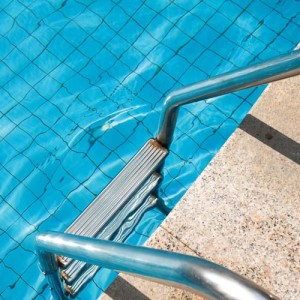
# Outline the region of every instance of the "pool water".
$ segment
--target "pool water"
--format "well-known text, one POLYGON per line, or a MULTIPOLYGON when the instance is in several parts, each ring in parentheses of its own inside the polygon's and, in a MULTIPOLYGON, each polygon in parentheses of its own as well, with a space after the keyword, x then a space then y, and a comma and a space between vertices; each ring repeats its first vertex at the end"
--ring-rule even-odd
MULTIPOLYGON (((0 194, 0 299, 50 299, 50 293, 47 282, 37 266, 37 258, 34 252, 34 238, 37 232, 49 230, 63 231, 101 191, 148 139, 156 135, 163 100, 170 91, 212 76, 291 51, 300 40, 300 6, 298 0, 237 0, 171 1, 153 0, 51 1, 41 0, 33 1, 1 0, 0 7, 0 194)), ((263 91, 264 87, 249 89, 202 103, 189 105, 181 109, 173 143, 166 161, 159 196, 171 210, 235 129, 263 91)), ((166 216, 156 208, 146 212, 127 242, 142 245, 166 216)), ((103 269, 76 298, 81 299, 95 299, 114 277, 115 273, 103 269)))

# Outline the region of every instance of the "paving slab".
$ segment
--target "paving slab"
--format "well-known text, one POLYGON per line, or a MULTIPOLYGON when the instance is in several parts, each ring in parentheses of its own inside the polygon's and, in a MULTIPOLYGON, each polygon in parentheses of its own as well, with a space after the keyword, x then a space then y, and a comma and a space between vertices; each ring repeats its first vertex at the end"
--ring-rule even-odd
MULTIPOLYGON (((300 299, 300 149, 300 99, 299 95, 300 85, 300 76, 270 84, 261 97, 240 126, 224 145, 183 198, 147 243, 146 246, 195 255, 205 258, 229 268, 247 277, 283 299, 300 299)), ((121 294, 123 298, 115 298, 111 291, 121 289, 124 281, 133 286, 148 299, 201 299, 195 295, 122 274, 121 283, 116 280, 109 293, 111 299, 134 299, 131 292, 121 294)))

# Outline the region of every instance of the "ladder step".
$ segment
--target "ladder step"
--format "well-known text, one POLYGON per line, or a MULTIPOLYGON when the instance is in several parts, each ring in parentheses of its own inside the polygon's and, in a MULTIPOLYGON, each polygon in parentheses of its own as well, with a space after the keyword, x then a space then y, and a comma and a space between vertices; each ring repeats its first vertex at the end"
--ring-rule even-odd
POLYGON ((154 172, 162 160, 167 155, 167 150, 154 140, 149 140, 144 146, 131 160, 117 176, 89 206, 84 211, 73 223, 66 231, 66 232, 80 235, 93 236, 97 234, 97 228, 101 227, 122 205, 146 179, 150 174, 154 172))
MULTIPOLYGON (((95 237, 112 219, 117 212, 123 207, 146 180, 159 166, 167 154, 167 149, 163 148, 156 140, 150 139, 101 193, 82 213, 67 229, 66 232, 69 233, 91 237, 95 237)), ((72 261, 70 259, 62 257, 58 257, 59 263, 65 267, 72 261)))
MULTIPOLYGON (((130 216, 126 220, 119 230, 118 234, 116 236, 113 240, 117 242, 123 242, 133 231, 135 226, 141 218, 145 212, 145 211, 149 209, 155 205, 158 199, 154 196, 150 195, 138 209, 130 216)), ((80 273, 80 275, 72 285, 70 285, 65 282, 65 290, 69 295, 75 296, 80 290, 82 288, 88 283, 101 268, 100 266, 92 265, 86 265, 84 271, 80 273)))
MULTIPOLYGON (((146 198, 157 185, 159 180, 161 176, 157 173, 154 173, 146 182, 134 196, 127 203, 122 210, 118 212, 114 218, 105 228, 101 230, 97 236, 98 239, 112 239, 113 234, 120 228, 129 215, 137 209, 143 202, 146 198)), ((85 267, 86 263, 79 261, 68 259, 68 263, 66 267, 62 270, 61 274, 64 279, 67 283, 73 282, 78 276, 83 269, 85 267)))

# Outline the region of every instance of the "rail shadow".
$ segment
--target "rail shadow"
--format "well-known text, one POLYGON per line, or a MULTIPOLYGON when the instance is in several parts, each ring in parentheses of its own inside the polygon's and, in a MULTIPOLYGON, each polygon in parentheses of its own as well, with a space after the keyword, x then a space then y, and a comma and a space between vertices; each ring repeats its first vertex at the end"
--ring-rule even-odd
POLYGON ((288 158, 298 164, 300 164, 300 144, 295 141, 287 136, 278 131, 272 127, 253 116, 248 114, 240 125, 239 128, 241 129, 265 144, 288 158))
POLYGON ((126 299, 135 300, 150 300, 150 298, 149 298, 142 293, 136 288, 124 279, 122 277, 118 277, 110 286, 105 292, 108 296, 114 300, 122 300, 126 299))

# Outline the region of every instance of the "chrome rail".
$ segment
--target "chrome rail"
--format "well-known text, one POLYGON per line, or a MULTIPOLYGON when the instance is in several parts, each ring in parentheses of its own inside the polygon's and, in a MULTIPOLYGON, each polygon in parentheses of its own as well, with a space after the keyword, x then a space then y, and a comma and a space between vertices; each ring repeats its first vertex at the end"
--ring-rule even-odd
POLYGON ((41 270, 48 278, 54 299, 66 299, 62 291, 55 254, 66 256, 92 264, 146 278, 156 281, 175 286, 189 289, 207 299, 224 299, 233 300, 241 299, 246 300, 279 299, 247 279, 221 266, 206 260, 191 256, 143 247, 133 246, 119 243, 63 233, 50 232, 38 234, 36 238, 36 247, 41 270))
POLYGON ((171 92, 166 98, 163 105, 163 111, 160 119, 159 132, 157 138, 158 142, 165 147, 168 147, 171 143, 177 119, 178 108, 183 105, 223 95, 247 88, 252 87, 271 82, 290 77, 300 74, 300 50, 296 50, 288 54, 283 55, 265 62, 220 75, 212 78, 171 92))

